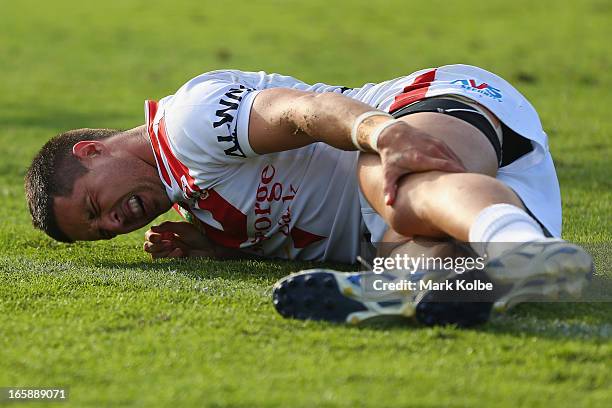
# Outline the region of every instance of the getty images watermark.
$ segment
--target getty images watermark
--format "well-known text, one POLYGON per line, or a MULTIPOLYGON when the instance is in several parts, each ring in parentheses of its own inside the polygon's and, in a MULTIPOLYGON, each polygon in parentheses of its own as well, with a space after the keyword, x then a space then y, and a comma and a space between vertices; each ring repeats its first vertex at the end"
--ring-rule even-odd
POLYGON ((481 271, 485 269, 486 257, 480 256, 427 256, 423 253, 417 256, 411 256, 407 254, 398 254, 388 257, 373 257, 371 270, 380 278, 371 278, 367 289, 377 291, 396 291, 407 290, 412 291, 435 290, 442 290, 447 291, 460 290, 493 291, 493 283, 477 279, 462 279, 458 277, 454 279, 447 279, 456 275, 461 275, 466 272, 481 271))
POLYGON ((387 256, 376 256, 368 245, 361 248, 366 260, 361 260, 364 270, 374 273, 360 275, 359 283, 365 296, 371 297, 371 301, 395 300, 398 291, 411 292, 417 298, 424 292, 434 292, 436 301, 462 302, 487 302, 496 301, 511 291, 530 301, 541 302, 612 302, 612 243, 578 244, 581 249, 562 245, 557 250, 553 245, 549 248, 539 243, 489 243, 441 242, 417 240, 407 243, 376 242, 375 249, 378 254, 392 254, 387 256), (487 248, 487 255, 481 256, 473 248, 487 248), (587 269, 583 266, 585 257, 589 260, 587 269), (553 262, 546 266, 553 256, 553 262))

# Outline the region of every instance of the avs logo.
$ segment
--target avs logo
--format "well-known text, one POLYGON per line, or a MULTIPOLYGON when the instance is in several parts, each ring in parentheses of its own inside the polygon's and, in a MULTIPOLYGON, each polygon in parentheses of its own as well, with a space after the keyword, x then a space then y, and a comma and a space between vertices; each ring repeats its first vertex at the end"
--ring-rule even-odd
POLYGON ((231 127, 238 109, 239 105, 243 98, 245 93, 254 90, 241 85, 237 88, 232 88, 220 99, 219 104, 222 108, 215 112, 217 119, 213 124, 213 128, 217 128, 226 125, 227 131, 227 135, 223 135, 217 136, 217 141, 221 143, 232 143, 232 145, 224 150, 225 155, 246 158, 246 156, 239 145, 236 128, 232 131, 231 127))
POLYGON ((450 83, 453 84, 460 84, 462 88, 488 96, 500 102, 502 98, 502 94, 500 90, 491 86, 484 82, 479 84, 473 79, 466 80, 462 79, 458 79, 450 83))

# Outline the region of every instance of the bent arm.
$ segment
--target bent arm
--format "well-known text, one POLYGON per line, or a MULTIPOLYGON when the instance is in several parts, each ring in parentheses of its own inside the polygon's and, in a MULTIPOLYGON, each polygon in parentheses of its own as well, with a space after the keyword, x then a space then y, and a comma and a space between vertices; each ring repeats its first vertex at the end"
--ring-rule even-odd
MULTIPOLYGON (((316 93, 284 88, 272 88, 260 92, 256 97, 251 109, 249 127, 249 143, 256 153, 263 154, 299 148, 315 142, 322 142, 343 150, 355 150, 351 137, 352 126, 359 115, 376 109, 366 104, 337 93, 316 93)), ((389 120, 388 115, 380 110, 381 116, 373 116, 365 120, 359 128, 358 137, 361 146, 367 150, 374 151, 369 144, 367 136, 378 125, 389 120)))
MULTIPOLYGON (((356 150, 351 133, 355 124, 363 113, 377 110, 368 105, 336 93, 316 93, 280 88, 263 90, 256 96, 251 108, 249 127, 249 143, 254 152, 260 154, 270 153, 298 148, 314 142, 322 142, 343 150, 356 150)), ((357 127, 356 142, 364 151, 376 152, 380 155, 384 173, 383 188, 386 205, 394 205, 398 179, 408 173, 436 170, 450 172, 462 172, 466 170, 457 155, 438 136, 429 134, 427 130, 418 130, 401 119, 390 121, 388 113, 379 110, 380 115, 367 116, 357 127)))

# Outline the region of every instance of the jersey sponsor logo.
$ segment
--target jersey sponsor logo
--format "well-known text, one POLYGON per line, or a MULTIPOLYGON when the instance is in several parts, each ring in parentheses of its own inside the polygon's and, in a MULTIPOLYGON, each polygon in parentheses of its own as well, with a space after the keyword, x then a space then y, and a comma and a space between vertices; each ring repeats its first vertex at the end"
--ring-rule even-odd
POLYGON ((473 79, 457 79, 459 80, 452 81, 451 84, 459 84, 462 88, 488 96, 500 102, 501 102, 502 98, 502 94, 500 89, 495 88, 484 82, 480 83, 473 79))
POLYGON ((297 193, 298 189, 291 184, 287 186, 275 181, 276 169, 273 165, 269 164, 262 169, 260 180, 256 192, 255 206, 254 207, 255 219, 253 223, 253 228, 255 232, 251 240, 251 244, 257 244, 267 239, 267 234, 274 225, 278 224, 280 233, 286 236, 290 235, 289 229, 292 218, 291 207, 291 203, 297 193), (272 218, 272 207, 277 201, 287 205, 287 207, 281 215, 279 220, 274 221, 272 218))
POLYGON ((213 122, 213 127, 227 129, 227 135, 217 135, 217 141, 225 146, 227 143, 231 143, 230 147, 224 148, 224 155, 236 157, 247 158, 240 146, 237 135, 237 129, 235 125, 233 131, 231 125, 234 121, 240 103, 247 92, 254 90, 241 85, 236 88, 232 88, 220 99, 219 104, 222 107, 215 112, 217 120, 213 122))
POLYGON ((255 253, 265 255, 264 242, 278 233, 292 240, 287 242, 288 248, 293 244, 293 248, 300 249, 312 244, 326 239, 327 237, 314 234, 291 225, 293 215, 291 206, 299 189, 292 184, 284 184, 276 180, 277 170, 271 163, 263 167, 256 193, 254 209, 255 217, 251 225, 253 232, 250 238, 250 249, 255 253), (283 210, 278 219, 274 219, 273 207, 276 203, 284 206, 283 210), (277 231, 271 234, 276 227, 277 231))

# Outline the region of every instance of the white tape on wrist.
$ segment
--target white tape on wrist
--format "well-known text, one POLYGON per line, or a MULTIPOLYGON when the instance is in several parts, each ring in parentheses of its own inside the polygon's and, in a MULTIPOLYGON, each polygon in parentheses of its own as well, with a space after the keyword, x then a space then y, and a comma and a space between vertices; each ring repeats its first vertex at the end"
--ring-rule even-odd
POLYGON ((394 119, 392 119, 388 121, 381 124, 376 127, 369 137, 369 143, 372 149, 377 152, 379 151, 378 148, 377 143, 378 145, 378 140, 382 132, 390 126, 394 125, 394 124, 398 123, 398 120, 394 119))
POLYGON ((351 132, 351 138, 353 143, 356 148, 362 151, 366 150, 360 146, 358 142, 358 129, 362 122, 367 119, 374 116, 386 116, 392 118, 392 116, 382 111, 369 111, 359 115, 355 120, 351 132))

